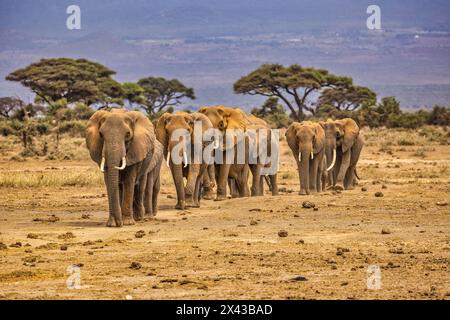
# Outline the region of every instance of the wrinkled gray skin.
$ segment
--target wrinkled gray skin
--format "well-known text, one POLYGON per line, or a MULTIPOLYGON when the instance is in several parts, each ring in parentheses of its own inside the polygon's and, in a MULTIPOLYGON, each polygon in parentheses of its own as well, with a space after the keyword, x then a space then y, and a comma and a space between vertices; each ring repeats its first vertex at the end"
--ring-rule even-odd
POLYGON ((135 220, 141 220, 144 215, 155 215, 157 208, 157 200, 160 184, 159 175, 162 158, 162 147, 155 137, 153 126, 149 120, 142 113, 134 111, 128 112, 123 109, 115 109, 111 111, 99 110, 89 120, 86 130, 86 144, 89 150, 91 158, 104 170, 104 177, 108 195, 109 209, 109 219, 106 225, 110 227, 114 225, 118 226, 135 224, 135 220))
MULTIPOLYGON (((163 114, 158 120, 156 127, 156 133, 157 139, 164 145, 164 155, 171 171, 177 194, 177 203, 175 208, 182 210, 188 207, 200 207, 201 190, 204 180, 204 175, 207 174, 207 163, 194 163, 193 159, 194 155, 194 126, 196 121, 201 121, 202 125, 202 134, 213 126, 206 116, 197 112, 192 113, 178 112, 173 114, 167 113, 163 114), (171 141, 172 134, 179 129, 183 129, 190 133, 191 137, 191 143, 185 147, 187 151, 188 147, 191 151, 191 160, 189 164, 175 164, 172 160, 167 158, 168 153, 172 153, 173 149, 180 141, 171 141), (183 178, 187 179, 186 186, 183 178)), ((204 148, 210 143, 204 143, 202 148, 204 148)))
POLYGON ((364 143, 362 138, 359 132, 359 128, 354 120, 347 118, 346 119, 336 120, 334 121, 329 119, 325 122, 321 122, 321 126, 324 128, 325 134, 325 152, 328 168, 332 163, 332 153, 334 148, 336 148, 336 160, 334 165, 328 173, 328 184, 337 190, 350 189, 354 188, 356 178, 355 176, 356 168, 364 143))

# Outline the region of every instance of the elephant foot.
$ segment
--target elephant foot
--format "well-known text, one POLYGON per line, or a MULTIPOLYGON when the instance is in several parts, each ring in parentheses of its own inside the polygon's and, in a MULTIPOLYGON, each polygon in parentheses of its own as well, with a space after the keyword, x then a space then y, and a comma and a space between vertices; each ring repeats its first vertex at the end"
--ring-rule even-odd
POLYGON ((227 199, 228 198, 224 195, 217 195, 217 196, 214 201, 222 201, 227 199))
POLYGON ((353 185, 349 185, 346 189, 347 190, 354 190, 355 188, 356 187, 352 184, 353 185))
POLYGON ((184 210, 185 208, 185 203, 184 201, 180 201, 176 204, 175 209, 180 210, 184 210))
POLYGON ((309 195, 310 193, 310 192, 305 190, 301 190, 299 193, 299 195, 309 195))
POLYGON ((123 226, 123 222, 122 219, 115 219, 114 217, 110 216, 107 222, 106 226, 108 227, 112 227, 116 226, 117 227, 121 227, 123 226))
POLYGON ((143 206, 142 208, 138 209, 137 212, 134 213, 133 216, 134 217, 135 221, 139 221, 143 220, 145 214, 145 210, 143 206))
POLYGON ((336 184, 333 188, 335 191, 339 192, 344 190, 344 186, 341 184, 336 184))
POLYGON ((123 220, 123 225, 133 225, 135 224, 135 220, 130 216, 131 217, 124 217, 123 220))
POLYGON ((205 192, 202 197, 204 197, 202 198, 206 200, 210 200, 214 199, 214 195, 212 190, 209 190, 205 192))

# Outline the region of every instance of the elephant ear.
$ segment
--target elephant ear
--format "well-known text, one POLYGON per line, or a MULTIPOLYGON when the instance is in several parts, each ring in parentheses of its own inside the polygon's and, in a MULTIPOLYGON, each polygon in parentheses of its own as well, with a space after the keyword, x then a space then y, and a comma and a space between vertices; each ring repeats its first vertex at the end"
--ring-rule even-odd
POLYGON ((165 113, 157 120, 155 131, 157 140, 163 145, 164 149, 164 156, 168 155, 167 154, 169 136, 168 135, 165 127, 168 119, 170 119, 172 115, 171 113, 165 113))
POLYGON ((208 117, 201 113, 197 112, 194 112, 190 114, 189 115, 194 123, 197 121, 201 121, 202 123, 202 131, 205 131, 214 126, 212 124, 208 117))
POLYGON ((323 128, 320 124, 314 124, 314 128, 315 134, 314 139, 313 152, 316 154, 320 152, 323 149, 325 140, 325 132, 323 128))
POLYGON ((127 166, 135 164, 144 160, 149 153, 153 150, 154 146, 155 137, 153 125, 150 121, 145 115, 140 112, 136 111, 130 111, 125 114, 132 120, 133 133, 133 137, 128 148, 126 156, 127 166))
POLYGON ((100 136, 99 129, 104 120, 110 113, 104 110, 99 110, 94 113, 89 120, 86 129, 85 133, 86 139, 86 145, 89 151, 91 157, 93 161, 100 165, 102 157, 103 145, 103 140, 100 136))
POLYGON ((354 120, 350 118, 345 118, 347 119, 338 120, 336 121, 343 125, 344 132, 344 136, 342 144, 342 152, 346 152, 347 151, 352 147, 356 140, 359 134, 359 127, 354 120))
POLYGON ((298 153, 298 146, 297 129, 299 125, 299 123, 294 123, 290 125, 286 131, 285 135, 288 144, 291 149, 298 153))

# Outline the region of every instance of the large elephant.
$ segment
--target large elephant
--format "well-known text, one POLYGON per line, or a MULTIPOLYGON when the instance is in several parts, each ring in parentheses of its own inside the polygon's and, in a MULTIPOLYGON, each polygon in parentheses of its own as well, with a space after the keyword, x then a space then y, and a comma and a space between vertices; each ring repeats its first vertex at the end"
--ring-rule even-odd
MULTIPOLYGON (((251 196, 260 196, 264 195, 264 180, 266 180, 273 195, 278 195, 277 172, 278 159, 274 160, 277 163, 273 163, 275 171, 271 173, 265 174, 263 170, 270 168, 272 164, 271 162, 265 163, 265 157, 258 156, 255 163, 250 163, 249 165, 253 177, 251 191, 251 196)), ((262 130, 266 133, 261 135, 258 132, 255 137, 250 139, 251 144, 258 148, 258 155, 265 154, 269 159, 272 155, 272 133, 270 127, 265 120, 259 118, 253 115, 248 115, 248 119, 250 123, 246 129, 262 130), (260 139, 266 139, 264 143, 260 139), (264 145, 266 150, 262 150, 264 145)))
POLYGON ((330 119, 326 121, 320 122, 320 124, 324 130, 325 134, 325 161, 327 169, 323 175, 328 179, 326 181, 329 186, 335 186, 335 175, 334 173, 336 168, 335 164, 336 164, 337 153, 336 148, 337 150, 336 142, 337 136, 341 134, 334 121, 330 119))
POLYGON ((157 139, 161 142, 164 147, 164 153, 167 163, 170 168, 175 185, 177 194, 177 200, 176 209, 183 209, 186 207, 200 207, 201 191, 204 173, 208 174, 206 169, 208 165, 203 158, 203 154, 204 148, 210 143, 204 143, 201 139, 202 145, 202 153, 199 161, 194 161, 195 154, 194 149, 194 140, 203 138, 195 136, 194 126, 196 122, 201 122, 201 135, 213 127, 210 121, 205 115, 197 112, 192 113, 178 112, 173 114, 169 113, 163 114, 157 122, 156 129, 156 133, 157 139), (183 163, 174 163, 171 155, 176 145, 180 144, 180 140, 172 139, 174 132, 179 129, 185 129, 190 135, 190 139, 186 142, 184 151, 185 153, 178 156, 183 157, 183 163), (191 156, 188 162, 187 158, 187 153, 191 156), (186 186, 183 178, 187 179, 186 186))
POLYGON ((334 189, 340 191, 346 189, 354 189, 354 183, 356 168, 364 143, 359 131, 360 131, 359 127, 353 119, 349 118, 337 120, 334 121, 336 129, 336 162, 334 170, 334 189))
POLYGON ((114 222, 117 227, 134 224, 136 220, 142 219, 144 215, 155 215, 157 208, 157 200, 160 184, 159 173, 163 155, 162 145, 156 139, 153 126, 146 116, 136 111, 126 111, 122 109, 114 109, 110 111, 102 110, 95 112, 89 120, 86 130, 86 144, 92 158, 100 167, 103 172, 108 195, 109 209, 109 219, 106 226, 113 226, 114 222))
POLYGON ((201 107, 198 111, 208 117, 214 128, 219 129, 221 132, 224 140, 227 132, 232 132, 228 130, 236 130, 242 134, 233 137, 231 145, 227 146, 224 142, 221 149, 214 152, 223 152, 222 156, 224 160, 222 164, 216 164, 216 180, 217 188, 216 201, 226 200, 227 186, 229 181, 231 192, 233 197, 248 197, 250 192, 248 186, 248 174, 249 170, 247 149, 248 151, 248 139, 245 135, 245 130, 250 123, 244 112, 238 109, 228 108, 221 106, 215 106, 213 107, 201 107), (239 146, 243 146, 245 153, 243 161, 237 161, 239 146), (234 152, 234 157, 233 161, 225 161, 227 158, 227 154, 234 152))
POLYGON ((310 194, 310 192, 320 192, 322 189, 321 185, 322 183, 319 168, 322 163, 324 155, 324 146, 325 134, 323 129, 319 124, 308 121, 304 121, 300 123, 296 122, 290 125, 286 132, 286 136, 287 142, 296 160, 299 174, 300 184, 300 190, 299 194, 303 195, 310 194))

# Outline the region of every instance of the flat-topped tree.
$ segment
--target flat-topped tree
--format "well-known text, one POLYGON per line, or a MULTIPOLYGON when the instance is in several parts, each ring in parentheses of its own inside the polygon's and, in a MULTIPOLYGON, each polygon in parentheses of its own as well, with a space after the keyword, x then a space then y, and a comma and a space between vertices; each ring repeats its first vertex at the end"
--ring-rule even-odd
POLYGON ((376 93, 370 89, 366 87, 350 85, 346 85, 342 86, 338 86, 334 88, 328 88, 323 91, 318 100, 317 104, 319 108, 323 106, 331 106, 339 110, 353 111, 357 109, 363 105, 372 105, 376 104, 376 93))
POLYGON ((260 95, 280 98, 287 106, 296 120, 300 121, 305 118, 305 112, 309 112, 314 115, 316 111, 316 107, 311 99, 314 93, 318 93, 325 88, 330 88, 352 84, 352 79, 349 77, 332 75, 326 69, 317 69, 310 67, 303 67, 296 64, 286 67, 279 64, 265 64, 247 75, 239 79, 234 85, 234 91, 239 94, 260 95))
POLYGON ((152 116, 162 111, 166 107, 175 106, 181 104, 182 100, 186 98, 191 99, 195 99, 195 96, 193 88, 186 87, 183 83, 176 79, 169 80, 161 77, 147 77, 139 80, 137 83, 144 91, 142 95, 145 101, 141 102, 141 107, 145 109, 148 115, 152 116))
POLYGON ((121 84, 110 77, 116 72, 100 64, 84 59, 58 58, 51 59, 43 59, 24 68, 16 70, 7 76, 5 80, 17 81, 35 93, 37 101, 42 101, 50 105, 60 100, 65 99, 68 103, 83 102, 88 105, 99 103, 107 105, 111 103, 121 103, 123 92, 121 84))

